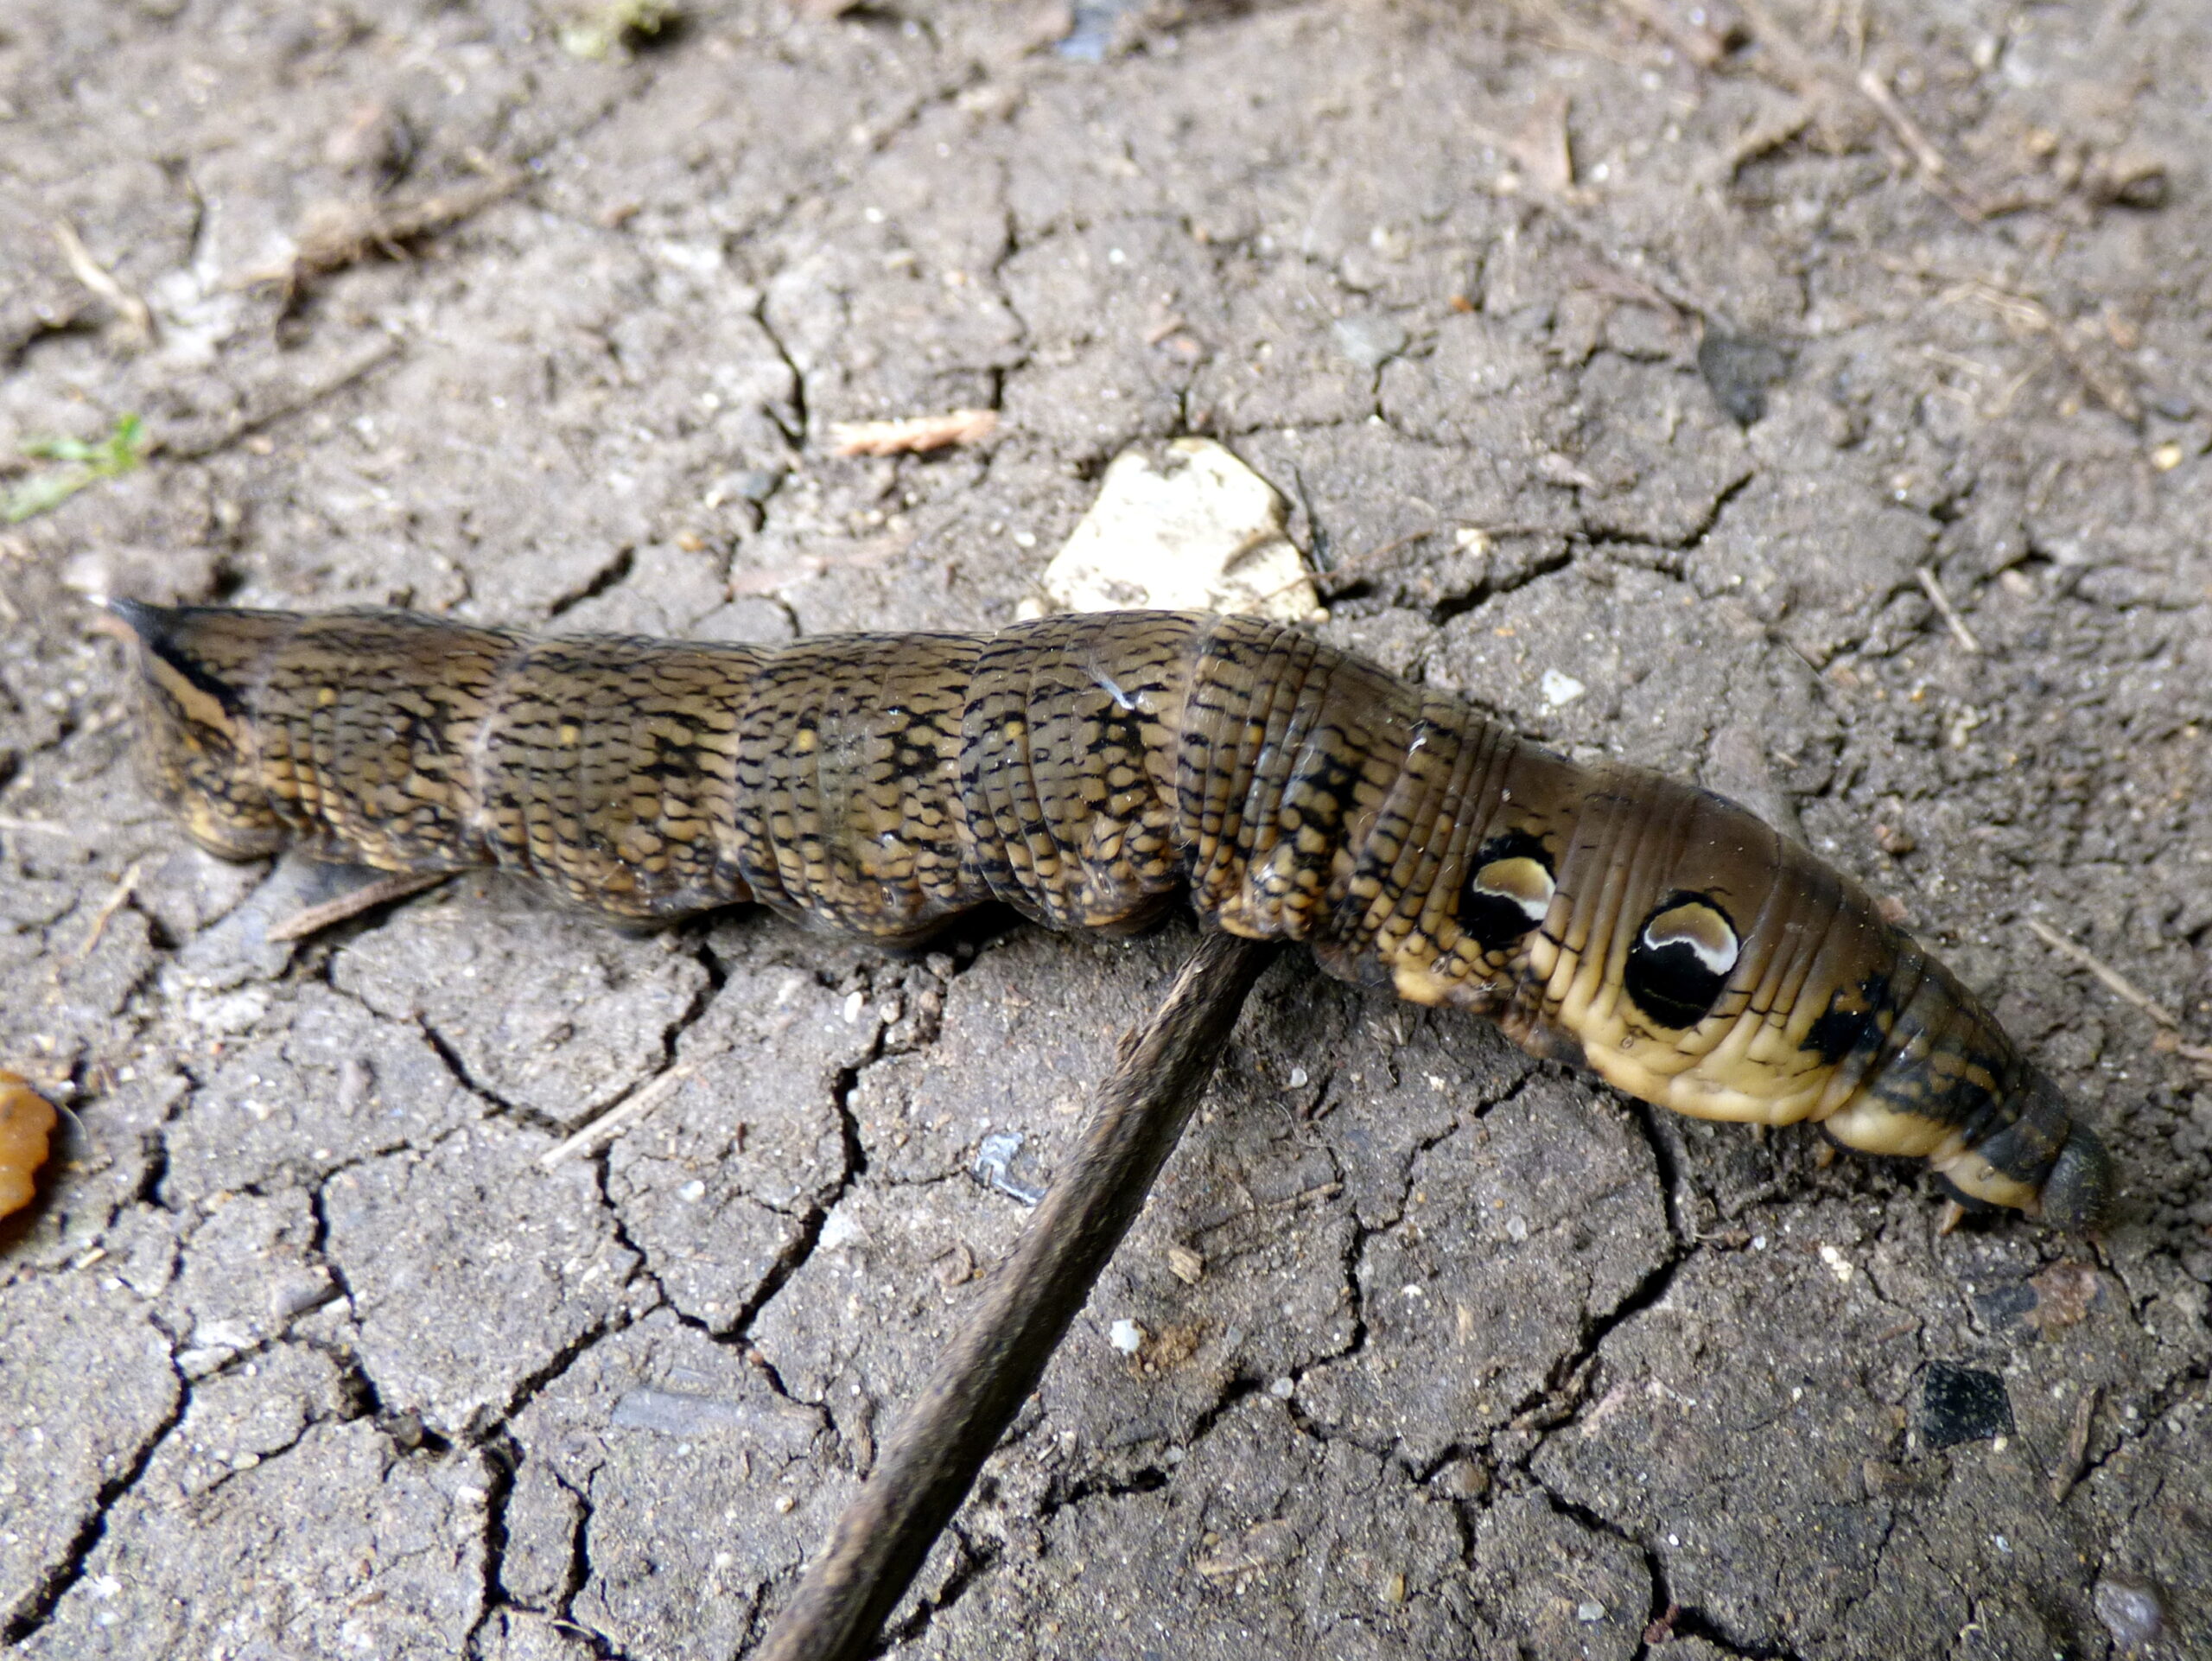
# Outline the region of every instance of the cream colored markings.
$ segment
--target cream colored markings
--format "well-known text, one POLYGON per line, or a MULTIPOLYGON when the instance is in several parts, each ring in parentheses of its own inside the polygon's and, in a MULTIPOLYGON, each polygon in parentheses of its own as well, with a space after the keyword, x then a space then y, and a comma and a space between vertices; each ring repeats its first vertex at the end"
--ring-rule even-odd
MULTIPOLYGON (((1409 858, 1402 861, 1391 879, 1399 894, 1396 933, 1403 944, 1393 964, 1393 982, 1400 995, 1427 1004, 1469 1001, 1470 995, 1486 996, 1494 989, 1494 978, 1484 971, 1484 947, 1462 921, 1470 894, 1484 896, 1483 865, 1503 864, 1499 860, 1484 861, 1462 884, 1459 873, 1467 866, 1478 818, 1473 805, 1491 747, 1487 729, 1467 721, 1464 708, 1444 699, 1425 698, 1421 713, 1421 746, 1438 775, 1438 784, 1408 838, 1409 858)), ((1549 873, 1538 862, 1535 868, 1544 884, 1544 902, 1531 914, 1523 902, 1518 908, 1529 928, 1533 928, 1548 906, 1549 873)))
POLYGON ((957 664, 945 661, 946 643, 929 639, 921 643, 922 663, 900 663, 879 679, 874 689, 876 721, 861 740, 867 823, 849 845, 855 901, 873 920, 873 932, 899 939, 925 926, 958 895, 959 831, 947 812, 957 796, 958 735, 955 702, 942 690, 947 672, 957 673, 970 654, 961 649, 957 664))
POLYGON ((1746 987, 1745 1007, 1708 1054, 1707 1065, 1723 1077, 1743 1077, 1770 1104, 1770 1123, 1789 1123, 1820 1114, 1823 1094, 1835 1069, 1834 1062, 1808 1048, 1805 1041, 1817 1011, 1808 1009, 1802 1020, 1794 1018, 1802 991, 1844 924, 1840 913, 1840 889, 1821 871, 1793 882, 1795 845, 1777 839, 1778 862, 1765 902, 1745 932, 1755 952, 1754 977, 1746 987))
POLYGON ((1402 685, 1392 685, 1386 731, 1402 722, 1407 730, 1401 747, 1378 735, 1370 751, 1386 757, 1396 748, 1395 767, 1378 804, 1359 859, 1374 888, 1351 934, 1392 969, 1394 981, 1408 971, 1432 979, 1436 943, 1415 934, 1421 901, 1410 886, 1425 857, 1427 834, 1457 762, 1457 735, 1424 698, 1416 702, 1402 685))
MULTIPOLYGON (((1561 942, 1571 965, 1554 971, 1546 989, 1545 1016, 1581 1041, 1586 1058, 1601 1052, 1607 1060, 1592 1061, 1601 1071, 1618 1055, 1625 1072, 1629 1060, 1618 1047, 1628 1024, 1616 1013, 1622 990, 1620 974, 1640 913, 1641 899, 1662 882, 1682 843, 1684 827, 1674 813, 1639 811, 1640 801, 1616 769, 1599 768, 1593 787, 1584 797, 1560 874, 1560 892, 1572 899, 1572 919, 1561 942)), ((1676 805, 1661 797, 1663 808, 1676 805)))
POLYGON ((1192 900, 1229 932, 1258 939, 1262 922, 1249 912, 1243 894, 1247 873, 1235 862, 1235 838, 1240 822, 1256 814, 1257 762, 1265 751, 1268 717, 1263 704, 1272 704, 1280 682, 1267 682, 1255 673, 1255 660, 1265 658, 1267 637, 1236 620, 1224 619, 1211 626, 1199 646, 1178 738, 1179 763, 1176 774, 1177 838, 1185 850, 1192 900))
MULTIPOLYGON (((831 743, 839 741, 835 712, 845 697, 855 654, 865 656, 865 645, 851 639, 799 642, 768 655, 744 691, 736 810, 745 876, 762 900, 789 913, 811 913, 843 928, 864 928, 868 913, 855 905, 850 883, 842 879, 825 840, 823 760, 827 715, 831 743)), ((838 760, 832 758, 831 774, 842 785, 838 760)))
POLYGON ((850 718, 867 720, 867 697, 874 697, 874 729, 866 739, 867 833, 848 844, 856 901, 868 914, 866 931, 893 940, 911 938, 938 919, 973 902, 973 885, 964 873, 968 830, 958 792, 963 691, 972 677, 976 642, 965 637, 930 636, 880 667, 850 718))
POLYGON ((1077 886, 1067 909, 1077 926, 1121 930, 1146 917, 1175 885, 1172 865, 1164 859, 1165 812, 1145 763, 1146 750, 1162 733, 1159 712, 1171 665, 1187 662, 1187 630, 1180 640, 1147 630, 1109 651, 1094 643, 1071 642, 1059 731, 1067 764, 1070 811, 1055 833, 1071 862, 1077 886))
POLYGON ((220 626, 193 629, 188 641, 181 638, 181 620, 210 614, 178 613, 124 600, 111 608, 137 642, 140 718, 137 749, 151 792, 181 818, 195 842, 224 857, 253 857, 273 851, 288 839, 283 824, 258 785, 251 756, 255 734, 244 690, 257 679, 259 665, 276 637, 297 626, 292 615, 222 611, 220 626))

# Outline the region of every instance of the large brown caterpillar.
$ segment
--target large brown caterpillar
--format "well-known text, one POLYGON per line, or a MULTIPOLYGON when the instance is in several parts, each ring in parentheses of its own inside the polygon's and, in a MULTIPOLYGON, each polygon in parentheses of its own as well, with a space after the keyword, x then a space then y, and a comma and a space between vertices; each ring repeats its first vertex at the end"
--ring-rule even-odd
POLYGON ((1185 891, 1201 918, 1238 935, 1304 940, 1332 975, 1492 1016, 1531 1049, 1572 1055, 1632 1096, 1698 1117, 1779 1124, 1812 1119, 1851 1148, 1927 1158, 1956 1193, 2087 1230, 2107 1210, 2112 1168, 2101 1142, 1951 972, 1880 917, 1862 888, 1724 798, 1637 768, 1579 766, 1479 715, 1295 631, 1247 618, 1163 612, 1059 615, 988 634, 837 635, 772 647, 602 637, 542 639, 384 611, 315 614, 117 604, 137 636, 149 777, 203 846, 239 858, 294 844, 319 857, 407 873, 502 866, 619 920, 665 920, 744 901, 890 942, 913 942, 953 914, 996 901, 1052 927, 1129 931, 1185 891))

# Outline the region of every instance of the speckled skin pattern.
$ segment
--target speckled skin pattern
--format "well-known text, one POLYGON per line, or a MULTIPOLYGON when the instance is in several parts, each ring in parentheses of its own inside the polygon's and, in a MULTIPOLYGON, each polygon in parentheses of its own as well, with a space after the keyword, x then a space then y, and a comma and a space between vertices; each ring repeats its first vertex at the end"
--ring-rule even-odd
POLYGON ((1849 1147, 1928 1158, 1955 1192, 2080 1230, 2098 1225, 2110 1200, 2110 1161, 2095 1137, 1951 973, 1879 916, 1864 890, 1724 798, 1637 768, 1576 766, 1478 714, 1290 629, 1247 618, 1162 612, 1058 615, 985 635, 851 635, 767 646, 595 637, 541 639, 382 611, 313 615, 118 603, 137 639, 147 776, 203 846, 239 858, 295 845, 318 857, 408 873, 498 865, 620 920, 665 920, 741 902, 891 942, 913 942, 956 913, 996 901, 1055 929, 1133 930, 1185 891, 1201 918, 1236 934, 1306 941, 1332 975, 1492 1016, 1530 1049, 1576 1059, 1634 1097, 1702 1117, 1771 1123, 1815 1120, 1849 1147))

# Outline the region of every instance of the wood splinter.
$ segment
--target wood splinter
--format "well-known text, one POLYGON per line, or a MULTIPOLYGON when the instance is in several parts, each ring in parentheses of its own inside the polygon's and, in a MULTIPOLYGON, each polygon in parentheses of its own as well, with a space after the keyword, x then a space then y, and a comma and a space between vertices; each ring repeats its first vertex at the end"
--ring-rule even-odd
POLYGON ((1249 990, 1278 948, 1275 944, 1209 932, 1178 975, 1163 1004, 1123 1047, 1096 1098, 1078 1151, 1056 1176, 1013 1251, 988 1282, 963 1327, 889 1440, 861 1493, 838 1520, 758 1657, 760 1661, 854 1661, 866 1654, 1013 1417, 1040 1379, 1052 1354, 1129 1225, 1204 1090, 1249 990))

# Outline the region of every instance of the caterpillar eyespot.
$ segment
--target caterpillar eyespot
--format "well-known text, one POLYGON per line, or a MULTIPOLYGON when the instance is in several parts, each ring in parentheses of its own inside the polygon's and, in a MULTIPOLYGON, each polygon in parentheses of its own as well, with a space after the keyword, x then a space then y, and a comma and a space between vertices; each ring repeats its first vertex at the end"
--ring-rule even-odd
POLYGON ((1713 1010, 1741 955, 1734 926, 1722 909, 1706 896, 1677 893, 1662 901, 1637 932, 1624 967, 1623 986, 1640 1010, 1663 1027, 1680 1030, 1697 1024, 1713 1010))
POLYGON ((1538 838, 1516 830, 1491 840, 1480 850, 1458 913, 1460 925, 1490 953, 1503 954, 1545 920, 1556 888, 1551 859, 1538 838))
POLYGON ((134 635, 147 777, 203 846, 239 858, 293 844, 315 856, 408 875, 498 865, 616 920, 651 922, 747 902, 892 943, 918 941, 953 915, 995 900, 1053 928, 1128 931, 1184 894, 1203 920, 1235 934, 1306 941, 1331 974, 1492 1016, 1533 1047, 1579 1058, 1630 1096, 1699 1117, 1777 1124, 1815 1120, 1849 1147, 1924 1157, 1955 1192, 2075 1230, 2098 1226, 2112 1194, 2104 1149, 1960 981, 1882 918, 1863 889, 1728 800, 1652 773, 1610 763, 1587 768, 1516 736, 1459 700, 1429 692, 1295 631, 1249 618, 1160 612, 1052 616, 992 633, 828 636, 775 647, 605 637, 543 639, 385 611, 314 614, 116 604, 134 635))

